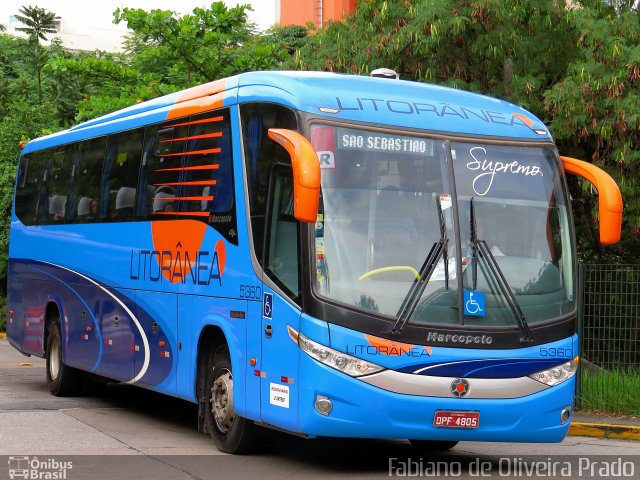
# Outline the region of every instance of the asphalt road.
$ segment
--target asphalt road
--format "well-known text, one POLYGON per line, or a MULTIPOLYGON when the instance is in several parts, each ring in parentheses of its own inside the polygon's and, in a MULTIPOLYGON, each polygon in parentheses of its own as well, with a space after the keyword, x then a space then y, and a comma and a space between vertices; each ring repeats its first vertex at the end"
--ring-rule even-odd
POLYGON ((623 479, 633 466, 633 478, 640 478, 640 443, 570 436, 561 444, 501 444, 462 442, 449 452, 437 455, 416 451, 406 441, 381 441, 342 439, 319 439, 309 440, 270 431, 261 449, 250 457, 219 454, 208 435, 199 434, 196 429, 196 409, 194 405, 137 388, 119 385, 109 386, 97 397, 57 398, 50 395, 46 384, 43 360, 22 356, 4 340, 0 340, 0 478, 8 478, 11 472, 19 479, 24 467, 43 474, 38 478, 93 479, 224 479, 343 478, 383 478, 403 476, 473 478, 489 476, 495 478, 613 478, 618 467, 623 479))

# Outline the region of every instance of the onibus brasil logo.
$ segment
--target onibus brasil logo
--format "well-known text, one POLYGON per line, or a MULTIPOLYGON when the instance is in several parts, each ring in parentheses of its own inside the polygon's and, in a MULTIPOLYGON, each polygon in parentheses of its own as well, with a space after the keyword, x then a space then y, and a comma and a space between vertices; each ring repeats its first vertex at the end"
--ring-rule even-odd
POLYGON ((9 472, 9 477, 11 480, 16 479, 49 480, 67 480, 67 471, 73 468, 72 461, 60 461, 55 459, 49 458, 42 460, 37 457, 19 456, 9 456, 8 462, 9 472))

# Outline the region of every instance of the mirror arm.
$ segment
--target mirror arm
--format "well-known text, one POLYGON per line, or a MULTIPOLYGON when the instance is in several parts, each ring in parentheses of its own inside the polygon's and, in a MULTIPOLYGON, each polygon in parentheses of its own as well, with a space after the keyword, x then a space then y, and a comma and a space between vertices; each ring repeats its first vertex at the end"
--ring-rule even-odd
POLYGON ((290 157, 293 171, 294 191, 294 217, 302 222, 315 223, 317 218, 320 190, 320 163, 314 148, 308 140, 301 134, 292 130, 271 128, 268 132, 269 137, 286 149, 290 157))
POLYGON ((600 224, 600 243, 604 245, 616 243, 620 240, 622 220, 623 200, 619 189, 613 178, 603 170, 596 166, 587 162, 568 157, 560 156, 565 171, 579 176, 585 179, 594 185, 598 192, 598 201, 600 224))

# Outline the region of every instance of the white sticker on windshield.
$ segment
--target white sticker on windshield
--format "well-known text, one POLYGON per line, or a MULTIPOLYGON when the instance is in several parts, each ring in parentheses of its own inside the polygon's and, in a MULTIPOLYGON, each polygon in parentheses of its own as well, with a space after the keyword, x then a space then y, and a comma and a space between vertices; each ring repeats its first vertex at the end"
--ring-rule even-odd
MULTIPOLYGON (((445 272, 445 268, 444 259, 440 259, 438 263, 435 268, 430 280, 433 281, 444 281, 446 277, 445 272)), ((449 280, 455 280, 457 276, 456 265, 456 258, 448 258, 448 272, 449 280)), ((470 262, 470 259, 466 257, 463 257, 462 266, 462 270, 464 271, 470 262)))
POLYGON ((440 195, 439 196, 440 204, 442 211, 446 210, 452 206, 452 197, 446 194, 442 194, 440 195))
POLYGON ((320 163, 320 169, 336 169, 335 160, 335 154, 331 151, 319 151, 317 153, 320 163))

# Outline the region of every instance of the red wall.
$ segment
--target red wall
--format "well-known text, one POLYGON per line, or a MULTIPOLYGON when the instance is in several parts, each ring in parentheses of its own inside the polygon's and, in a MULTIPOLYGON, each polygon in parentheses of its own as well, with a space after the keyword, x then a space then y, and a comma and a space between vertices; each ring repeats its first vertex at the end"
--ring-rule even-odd
POLYGON ((287 0, 280 0, 280 17, 279 22, 281 26, 294 24, 299 25, 304 25, 309 22, 319 25, 320 5, 322 2, 323 23, 332 20, 340 21, 344 16, 355 11, 356 5, 356 0, 321 0, 287 0))

